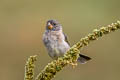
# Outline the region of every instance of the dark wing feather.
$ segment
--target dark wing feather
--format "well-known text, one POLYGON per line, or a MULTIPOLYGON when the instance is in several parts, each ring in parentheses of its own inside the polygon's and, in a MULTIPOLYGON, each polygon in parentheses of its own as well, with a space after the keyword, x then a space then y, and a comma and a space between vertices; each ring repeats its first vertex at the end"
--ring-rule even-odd
POLYGON ((69 41, 68 40, 67 35, 63 33, 65 38, 65 41, 70 45, 69 41))

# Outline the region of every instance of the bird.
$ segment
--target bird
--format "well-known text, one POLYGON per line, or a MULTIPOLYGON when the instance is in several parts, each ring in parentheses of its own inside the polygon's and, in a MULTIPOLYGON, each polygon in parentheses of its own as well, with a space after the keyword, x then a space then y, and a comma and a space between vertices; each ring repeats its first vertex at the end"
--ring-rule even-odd
MULTIPOLYGON (((48 52, 48 54, 51 58, 55 60, 58 59, 58 58, 63 56, 70 48, 70 44, 68 40, 67 36, 63 31, 62 26, 57 20, 53 19, 50 19, 52 20, 48 20, 46 23, 45 33, 44 31, 43 35, 43 39, 42 37, 43 41, 43 42, 48 52)), ((91 58, 85 55, 80 53, 79 55, 78 62, 80 62, 82 64, 86 63, 87 61, 91 60, 91 58)))

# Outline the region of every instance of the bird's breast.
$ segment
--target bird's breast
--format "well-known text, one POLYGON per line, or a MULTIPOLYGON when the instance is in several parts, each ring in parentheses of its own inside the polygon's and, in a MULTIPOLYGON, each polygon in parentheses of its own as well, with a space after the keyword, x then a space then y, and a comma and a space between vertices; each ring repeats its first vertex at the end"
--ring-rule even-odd
POLYGON ((66 41, 65 42, 63 33, 59 32, 54 33, 56 32, 53 32, 45 34, 46 37, 44 41, 46 41, 47 44, 45 44, 48 50, 49 55, 53 58, 56 58, 60 56, 64 56, 63 55, 70 47, 66 41))

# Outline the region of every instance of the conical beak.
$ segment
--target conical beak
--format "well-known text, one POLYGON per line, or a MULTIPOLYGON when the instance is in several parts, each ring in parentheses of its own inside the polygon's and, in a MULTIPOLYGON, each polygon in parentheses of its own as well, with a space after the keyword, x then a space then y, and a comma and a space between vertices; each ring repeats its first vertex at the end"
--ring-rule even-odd
POLYGON ((48 29, 52 29, 53 27, 49 21, 48 25, 48 29))

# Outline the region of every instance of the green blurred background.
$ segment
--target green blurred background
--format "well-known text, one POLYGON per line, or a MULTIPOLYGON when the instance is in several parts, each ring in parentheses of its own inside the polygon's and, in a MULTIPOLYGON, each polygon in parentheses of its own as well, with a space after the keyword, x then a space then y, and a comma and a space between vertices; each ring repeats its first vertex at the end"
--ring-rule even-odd
MULTIPOLYGON (((64 32, 69 36, 69 40, 71 44, 72 45, 78 41, 83 37, 89 33, 95 28, 100 28, 100 26, 104 26, 112 23, 113 22, 117 22, 115 21, 120 20, 120 0, 58 0, 6 0, 0 0, 0 80, 23 80, 24 78, 24 66, 26 61, 29 56, 34 55, 38 55, 38 59, 36 63, 35 74, 35 76, 42 70, 47 63, 52 61, 52 60, 48 55, 46 50, 42 42, 42 35, 45 29, 46 21, 50 19, 55 19, 59 21, 63 26, 64 32)), ((57 76, 52 80, 120 80, 120 32, 119 30, 115 32, 105 36, 97 41, 92 42, 89 46, 84 48, 81 52, 92 57, 92 60, 85 64, 84 65, 80 64, 74 69, 73 70, 71 66, 68 66, 63 70, 57 74, 57 76)))

